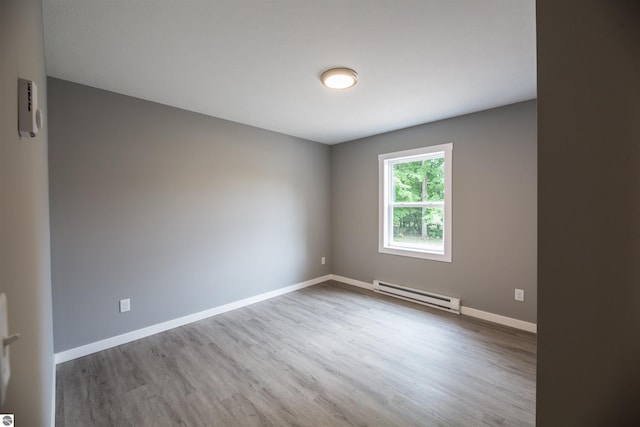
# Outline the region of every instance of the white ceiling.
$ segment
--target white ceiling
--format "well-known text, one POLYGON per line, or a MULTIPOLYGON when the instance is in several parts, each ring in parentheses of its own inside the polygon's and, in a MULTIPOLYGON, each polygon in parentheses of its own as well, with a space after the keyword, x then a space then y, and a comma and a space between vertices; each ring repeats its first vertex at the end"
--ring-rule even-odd
POLYGON ((536 98, 535 41, 535 0, 102 0, 43 0, 47 70, 51 76, 319 142, 332 144, 516 102, 536 98), (358 70, 360 83, 350 91, 331 91, 322 87, 318 76, 331 66, 345 66, 358 70))

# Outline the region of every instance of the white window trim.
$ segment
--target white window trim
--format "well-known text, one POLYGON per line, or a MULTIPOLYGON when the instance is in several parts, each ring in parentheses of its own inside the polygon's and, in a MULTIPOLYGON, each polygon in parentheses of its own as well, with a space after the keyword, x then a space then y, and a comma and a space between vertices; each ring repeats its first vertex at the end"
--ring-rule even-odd
MULTIPOLYGON (((421 148, 378 155, 379 161, 379 246, 378 251, 381 253, 419 258, 452 263, 452 160, 453 142, 421 148), (389 197, 392 191, 391 169, 389 166, 400 161, 404 162, 414 157, 423 157, 432 153, 441 153, 444 152, 445 164, 445 175, 444 228, 443 232, 444 242, 444 252, 438 251, 393 246, 389 244, 390 222, 392 218, 391 210, 388 204, 389 197)), ((407 207, 422 207, 430 203, 405 203, 407 207)), ((442 206, 441 202, 431 202, 432 204, 442 206)))

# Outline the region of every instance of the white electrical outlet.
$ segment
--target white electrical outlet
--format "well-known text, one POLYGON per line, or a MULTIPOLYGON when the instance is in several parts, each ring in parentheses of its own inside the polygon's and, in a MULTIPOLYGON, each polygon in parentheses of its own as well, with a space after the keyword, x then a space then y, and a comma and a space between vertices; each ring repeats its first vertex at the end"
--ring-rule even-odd
POLYGON ((130 306, 130 300, 128 297, 127 299, 123 299, 119 301, 120 311, 121 313, 130 311, 131 307, 130 306))
POLYGON ((524 301, 524 290, 520 289, 515 289, 515 300, 518 301, 524 301))
POLYGON ((326 264, 326 259, 325 257, 321 257, 321 263, 322 265, 326 264))

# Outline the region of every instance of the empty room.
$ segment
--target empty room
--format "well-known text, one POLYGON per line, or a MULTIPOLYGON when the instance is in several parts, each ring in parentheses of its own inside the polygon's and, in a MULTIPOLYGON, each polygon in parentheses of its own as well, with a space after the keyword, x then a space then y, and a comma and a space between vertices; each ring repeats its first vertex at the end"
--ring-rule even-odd
POLYGON ((2 425, 49 426, 627 426, 640 421, 640 330, 637 256, 640 251, 639 149, 640 6, 635 1, 467 0, 277 0, 199 1, 5 0, 0 7, 1 100, 0 235, 0 380, 2 425))

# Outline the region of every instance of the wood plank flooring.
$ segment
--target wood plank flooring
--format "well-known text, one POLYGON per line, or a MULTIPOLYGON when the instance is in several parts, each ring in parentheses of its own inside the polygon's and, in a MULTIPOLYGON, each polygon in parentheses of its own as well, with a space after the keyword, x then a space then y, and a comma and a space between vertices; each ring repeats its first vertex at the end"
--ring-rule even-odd
POLYGON ((535 335, 432 309, 331 282, 327 282, 62 364, 57 367, 56 426, 83 426, 436 426, 533 426, 535 422, 535 372, 536 344, 535 335))

